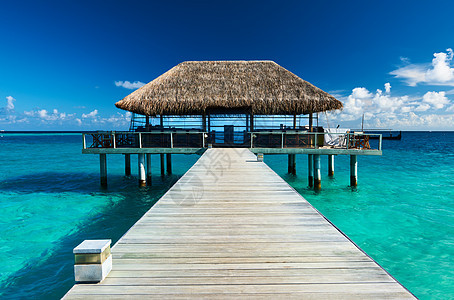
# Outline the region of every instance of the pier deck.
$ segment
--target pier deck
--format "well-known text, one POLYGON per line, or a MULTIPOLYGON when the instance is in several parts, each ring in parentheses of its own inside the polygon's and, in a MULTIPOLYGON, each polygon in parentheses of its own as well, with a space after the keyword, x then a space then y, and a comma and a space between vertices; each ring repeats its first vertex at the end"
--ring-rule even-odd
POLYGON ((208 149, 191 169, 124 235, 112 249, 113 261, 113 270, 103 282, 98 284, 77 284, 65 295, 68 299, 105 298, 156 298, 160 299, 179 298, 252 298, 365 299, 414 298, 411 294, 321 215, 301 196, 265 164, 257 161, 255 155, 246 149, 208 149))

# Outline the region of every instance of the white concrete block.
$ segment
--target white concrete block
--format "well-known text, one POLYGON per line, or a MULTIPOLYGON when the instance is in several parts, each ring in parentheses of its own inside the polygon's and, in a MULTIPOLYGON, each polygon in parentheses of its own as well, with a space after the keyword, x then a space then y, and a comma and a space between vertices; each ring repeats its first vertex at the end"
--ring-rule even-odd
POLYGON ((101 264, 97 264, 75 265, 74 268, 75 276, 75 280, 79 282, 101 282, 109 273, 112 269, 112 254, 101 264))
POLYGON ((75 248, 74 247, 73 253, 76 254, 88 254, 93 253, 91 254, 101 253, 108 247, 110 246, 111 242, 110 238, 109 240, 85 240, 75 248))

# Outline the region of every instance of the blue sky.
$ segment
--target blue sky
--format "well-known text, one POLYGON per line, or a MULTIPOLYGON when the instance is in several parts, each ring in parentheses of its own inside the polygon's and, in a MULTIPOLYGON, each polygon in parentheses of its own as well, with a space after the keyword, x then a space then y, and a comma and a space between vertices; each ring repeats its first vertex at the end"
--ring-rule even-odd
POLYGON ((114 103, 133 91, 141 83, 147 83, 182 61, 191 60, 272 60, 336 97, 346 105, 344 111, 328 115, 331 122, 347 127, 359 127, 361 116, 365 114, 366 126, 407 130, 454 130, 454 66, 452 61, 454 42, 453 1, 201 1, 131 1, 3 1, 0 5, 0 130, 85 130, 108 129, 124 130, 128 128, 129 115, 115 107, 114 103))

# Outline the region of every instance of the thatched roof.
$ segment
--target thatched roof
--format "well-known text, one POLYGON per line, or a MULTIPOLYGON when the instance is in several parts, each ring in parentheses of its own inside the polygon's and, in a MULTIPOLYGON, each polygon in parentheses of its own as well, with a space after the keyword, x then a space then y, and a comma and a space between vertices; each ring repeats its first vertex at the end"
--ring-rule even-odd
POLYGON ((272 61, 188 61, 179 64, 154 80, 143 86, 115 104, 119 108, 143 115, 200 115, 208 109, 249 109, 254 114, 269 115, 276 114, 287 115, 312 113, 338 109, 342 109, 342 103, 329 94, 309 83, 272 61))

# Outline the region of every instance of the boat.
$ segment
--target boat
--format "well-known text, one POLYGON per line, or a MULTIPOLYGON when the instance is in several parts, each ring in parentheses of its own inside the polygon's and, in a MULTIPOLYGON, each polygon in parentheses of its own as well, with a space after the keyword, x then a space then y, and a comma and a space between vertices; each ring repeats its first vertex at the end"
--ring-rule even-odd
MULTIPOLYGON (((382 140, 401 140, 402 138, 402 131, 399 131, 397 135, 396 133, 397 133, 396 131, 392 132, 390 130, 389 135, 383 134, 382 135, 382 140), (394 132, 394 136, 393 134, 394 132)), ((379 137, 377 136, 370 136, 370 139, 379 139, 379 137)), ((372 133, 376 133, 378 132, 374 132, 372 133)))

